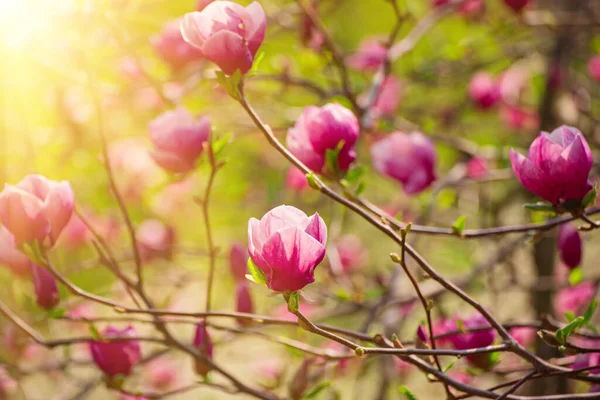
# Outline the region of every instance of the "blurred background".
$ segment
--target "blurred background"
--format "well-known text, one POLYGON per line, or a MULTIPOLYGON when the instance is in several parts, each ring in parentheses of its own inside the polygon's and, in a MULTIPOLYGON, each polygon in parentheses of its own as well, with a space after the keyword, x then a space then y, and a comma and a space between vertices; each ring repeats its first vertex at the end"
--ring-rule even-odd
MULTIPOLYGON (((203 311, 208 270, 207 243, 201 210, 194 197, 202 197, 210 171, 205 158, 188 177, 169 177, 151 159, 148 123, 165 111, 182 105, 195 115, 211 117, 214 137, 228 143, 220 156, 227 163, 217 174, 209 206, 214 241, 218 249, 213 309, 235 310, 234 282, 230 270, 230 249, 236 242, 246 246, 247 221, 281 204, 291 204, 311 215, 317 210, 329 226, 328 256, 317 270, 315 283, 306 289, 305 313, 316 321, 370 333, 387 332, 411 339, 424 315, 405 276, 396 276, 388 253, 399 250, 366 222, 288 175, 289 163, 270 147, 242 109, 215 81, 215 66, 181 40, 178 18, 201 7, 196 1, 179 0, 0 0, 0 182, 14 184, 29 172, 72 183, 77 206, 112 247, 126 272, 133 272, 131 246, 108 181, 101 149, 100 129, 108 137, 109 161, 144 250, 148 293, 161 308, 189 312, 203 311)), ((600 54, 600 4, 595 1, 533 1, 519 14, 500 0, 484 0, 436 20, 410 50, 390 66, 395 81, 369 129, 363 129, 357 148, 366 198, 400 220, 448 228, 462 215, 469 229, 544 221, 546 214, 527 211, 521 205, 534 200, 514 178, 507 155, 512 146, 523 153, 541 129, 550 131, 564 123, 580 128, 594 149, 600 139, 600 84, 589 68, 590 58, 600 54), (438 179, 428 191, 408 197, 397 183, 374 172, 368 148, 385 133, 422 131, 436 143, 438 179), (484 110, 467 93, 472 77, 485 70, 500 87, 501 101, 484 110)), ((450 236, 412 236, 413 245, 445 276, 465 287, 502 321, 531 321, 556 312, 553 294, 569 285, 569 272, 555 255, 553 233, 539 240, 512 235, 463 240, 450 236)), ((282 141, 305 106, 336 102, 351 107, 341 88, 339 73, 321 37, 294 1, 262 0, 268 19, 262 61, 246 85, 246 96, 282 141)), ((5 320, 0 318, 0 362, 5 368, 0 399, 126 399, 105 388, 83 345, 49 350, 33 344, 5 320)), ((403 19, 399 21, 389 1, 323 0, 305 3, 314 9, 346 60, 352 88, 360 102, 369 89, 375 72, 355 61, 366 39, 386 43, 395 28, 400 41, 435 8, 429 0, 396 0, 403 19)), ((442 398, 443 387, 429 384, 423 374, 387 357, 310 364, 304 395, 317 388, 316 399, 398 399, 398 386, 407 385, 421 399, 442 398)), ((210 330, 216 343, 215 359, 247 382, 259 382, 284 394, 299 383, 306 353, 252 333, 237 334, 225 328, 237 327, 235 320, 216 320, 210 330)), ((51 255, 60 270, 83 289, 130 304, 123 287, 99 260, 82 223, 74 217, 51 255)), ((82 336, 89 332, 88 324, 50 317, 35 304, 30 281, 9 268, 0 268, 0 298, 48 337, 82 336)), ((189 359, 173 350, 140 367, 126 384, 143 389, 171 389, 198 381, 189 359)), ((460 360, 453 368, 457 376, 486 388, 500 381, 517 360, 505 355, 495 372, 483 375, 460 360)), ((435 301, 435 317, 469 314, 471 310, 421 275, 423 290, 435 301)), ((292 318, 280 297, 272 297, 266 287, 251 285, 255 314, 292 318)), ((585 234, 584 259, 574 282, 598 282, 596 233, 585 234)), ((111 310, 71 297, 61 288, 66 317, 114 316, 111 310)), ((293 327, 260 327, 260 331, 324 348, 329 342, 293 327)), ((232 396, 201 386, 171 399, 226 399, 232 396)), ((192 341, 193 325, 182 323, 172 329, 184 341, 192 341)), ((143 343, 144 356, 161 347, 143 343)), ((150 332, 151 324, 138 323, 138 333, 150 332)))

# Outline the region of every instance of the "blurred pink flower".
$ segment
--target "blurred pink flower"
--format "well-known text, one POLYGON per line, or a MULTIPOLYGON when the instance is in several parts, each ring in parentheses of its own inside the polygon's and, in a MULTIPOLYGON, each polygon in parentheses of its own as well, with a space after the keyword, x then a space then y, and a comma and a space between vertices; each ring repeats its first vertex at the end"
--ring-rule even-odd
POLYGON ((248 263, 248 258, 247 247, 240 243, 236 241, 231 247, 229 254, 229 263, 230 271, 236 283, 245 282, 246 280, 245 276, 248 272, 247 261, 248 263))
POLYGON ((6 266, 16 275, 22 277, 29 276, 31 260, 27 256, 17 249, 13 235, 2 225, 0 228, 0 263, 6 266))
POLYGON ((537 129, 539 124, 539 117, 536 110, 530 108, 510 105, 508 104, 503 104, 499 110, 501 118, 508 128, 515 130, 533 131, 537 129))
MULTIPOLYGON (((89 348, 95 363, 107 376, 112 377, 119 375, 127 376, 131 373, 133 368, 139 361, 141 357, 141 350, 139 341, 135 340, 120 340, 111 342, 95 341, 89 342, 89 348)), ((107 339, 119 337, 136 337, 136 331, 133 325, 121 330, 110 326, 103 330, 101 335, 103 339, 107 339)))
POLYGON ((160 172, 159 168, 150 156, 147 149, 136 140, 130 139, 126 139, 112 143, 109 148, 109 158, 120 193, 126 199, 130 201, 135 201, 139 200, 144 191, 151 183, 154 184, 159 181, 158 176, 160 172))
POLYGON ((119 69, 122 75, 127 78, 135 80, 139 79, 143 77, 143 73, 135 57, 129 56, 122 58, 119 65, 119 69))
POLYGON ((384 174, 402 183, 405 194, 417 194, 428 188, 436 179, 435 169, 436 157, 434 144, 426 136, 419 132, 407 134, 398 131, 387 135, 381 140, 372 145, 371 150, 372 160, 374 167, 379 173, 384 174))
POLYGON ((348 64, 353 68, 360 71, 374 71, 381 67, 387 58, 387 49, 378 39, 366 39, 361 42, 358 49, 354 55, 348 58, 348 64))
POLYGON ((173 252, 173 247, 175 240, 175 232, 173 228, 156 219, 145 219, 138 227, 136 231, 136 237, 141 255, 144 259, 148 260, 158 257, 170 259, 173 252))
MULTIPOLYGON (((400 104, 402 97, 402 84, 400 80, 394 76, 391 75, 386 77, 382 84, 378 95, 371 108, 372 115, 376 118, 389 116, 393 116, 400 104)), ((360 100, 366 100, 365 96, 360 100)))
POLYGON ((18 386, 16 381, 9 374, 7 370, 4 366, 0 365, 0 399, 9 399, 12 394, 16 390, 18 386))
POLYGON ((514 327, 509 330, 510 335, 521 345, 525 347, 532 345, 534 343, 537 336, 537 332, 535 328, 525 327, 514 327))
POLYGON ((402 376, 404 376, 411 372, 413 369, 411 364, 396 357, 393 357, 393 360, 396 371, 402 376))
POLYGON ((560 290, 555 296, 554 303, 555 310, 558 316, 562 316, 567 312, 572 312, 577 315, 582 313, 586 309, 593 299, 596 292, 596 288, 593 282, 584 282, 577 285, 560 290))
POLYGON ((186 173, 195 168, 195 164, 211 134, 211 125, 208 117, 203 117, 197 120, 182 106, 174 110, 165 112, 149 123, 150 136, 155 149, 150 153, 155 162, 168 172, 175 173, 186 173))
MULTIPOLYGON (((276 318, 283 319, 289 321, 297 321, 297 317, 293 314, 289 312, 287 304, 281 304, 273 309, 272 316, 276 318)), ((312 305, 304 302, 300 302, 299 307, 299 311, 308 318, 316 314, 316 308, 312 305)))
POLYGON ((145 374, 150 385, 155 389, 165 391, 173 388, 177 382, 179 374, 178 368, 180 367, 180 363, 166 357, 161 357, 155 360, 154 360, 148 364, 145 370, 145 374))
POLYGON ((338 253, 340 262, 344 273, 348 274, 363 266, 368 256, 368 251, 364 246, 358 236, 349 234, 340 237, 335 244, 335 248, 338 253))
MULTIPOLYGON (((310 17, 305 13, 301 16, 301 22, 299 26, 300 41, 306 46, 311 49, 315 51, 319 51, 324 42, 324 35, 320 30, 316 29, 310 17)), ((307 4, 312 10, 313 12, 318 13, 317 5, 317 1, 313 1, 307 4)))
POLYGON ((40 307, 48 310, 54 308, 60 300, 60 295, 59 295, 57 282, 53 275, 45 268, 33 263, 31 265, 31 274, 35 292, 36 302, 40 307))
MULTIPOLYGON (((204 320, 202 320, 197 324, 193 343, 194 347, 198 348, 202 354, 204 354, 211 361, 213 357, 213 342, 209 333, 206 327, 204 320)), ((199 359, 195 359, 195 369, 198 374, 202 376, 206 376, 213 368, 208 364, 199 359)))
POLYGON ((317 213, 309 217, 302 211, 292 206, 281 205, 273 209, 263 216, 260 221, 255 218, 250 219, 248 225, 248 250, 250 257, 254 263, 264 274, 268 288, 278 292, 291 292, 299 290, 314 281, 314 270, 323 259, 326 251, 327 229, 325 223, 317 213))
POLYGON ((303 191, 302 190, 309 187, 308 182, 305 175, 301 170, 294 166, 291 166, 288 171, 286 178, 285 184, 287 188, 297 192, 303 191))
POLYGON ((209 3, 203 10, 186 14, 181 25, 181 32, 186 42, 199 49, 206 58, 214 62, 225 74, 230 75, 239 69, 243 73, 248 72, 252 66, 255 56, 265 37, 266 25, 266 16, 262 7, 258 2, 254 2, 245 8, 239 4, 229 1, 218 1, 209 3))
POLYGON ((592 57, 589 59, 587 67, 588 67, 588 73, 591 78, 599 82, 600 82, 600 55, 597 55, 592 57))
POLYGON ((91 238, 91 234, 82 220, 77 214, 73 214, 66 226, 63 232, 61 243, 63 240, 66 246, 71 250, 76 250, 84 246, 91 238))
MULTIPOLYGON (((252 298, 249 285, 247 281, 245 282, 240 282, 236 284, 236 312, 247 313, 253 313, 254 310, 252 298)), ((252 322, 251 320, 241 318, 236 320, 240 325, 245 326, 250 326, 252 322)))
POLYGON ((301 160, 310 169, 318 173, 324 172, 326 164, 326 154, 328 150, 334 150, 344 142, 338 156, 338 166, 340 170, 347 171, 356 158, 356 153, 354 147, 359 135, 359 124, 355 115, 348 109, 337 103, 330 103, 320 107, 310 106, 305 108, 293 127, 288 130, 286 144, 291 153, 301 160))
POLYGON ((151 43, 160 58, 168 64, 174 70, 178 70, 192 63, 200 60, 204 58, 200 51, 185 41, 182 35, 180 28, 183 18, 168 22, 163 28, 161 33, 151 38, 151 43))
POLYGON ((480 71, 474 74, 469 84, 468 92, 470 97, 480 109, 488 109, 495 105, 500 99, 501 95, 500 88, 497 81, 487 72, 480 71))
POLYGON ((50 180, 42 175, 28 175, 19 182, 16 186, 5 184, 4 190, 0 194, 0 220, 5 228, 13 235, 16 245, 20 246, 37 240, 40 246, 44 246, 47 238, 52 246, 71 217, 74 207, 74 196, 69 182, 65 181, 58 182, 50 180))
POLYGON ((177 213, 185 213, 187 207, 194 204, 192 200, 193 196, 192 193, 195 187, 194 179, 188 177, 179 181, 168 184, 155 196, 152 202, 152 210, 166 220, 174 218, 177 213))
POLYGON ((486 176, 488 172, 489 168, 488 164, 488 160, 484 158, 475 156, 468 161, 466 165, 466 176, 471 179, 480 179, 486 176))

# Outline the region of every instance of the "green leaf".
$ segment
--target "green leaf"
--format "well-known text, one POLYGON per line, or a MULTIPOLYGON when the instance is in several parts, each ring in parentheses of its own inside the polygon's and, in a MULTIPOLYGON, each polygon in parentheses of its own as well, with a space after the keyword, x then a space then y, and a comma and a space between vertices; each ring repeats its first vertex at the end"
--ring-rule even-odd
POLYGON ((248 258, 247 264, 250 272, 250 277, 253 279, 251 279, 246 275, 247 279, 248 279, 254 282, 262 285, 266 285, 266 278, 262 270, 259 269, 254 263, 251 258, 248 258))
POLYGON ((563 344, 566 344, 570 334, 585 323, 585 318, 581 316, 576 318, 570 322, 564 327, 556 331, 556 337, 559 342, 563 344))
POLYGON ((258 71, 261 64, 264 59, 265 55, 265 51, 261 51, 254 59, 253 64, 249 72, 248 71, 248 76, 252 76, 256 74, 258 71))
POLYGON ((47 314, 49 318, 58 319, 65 315, 65 314, 67 310, 64 308, 55 308, 48 310, 47 314))
POLYGON ((454 223, 452 227, 455 234, 459 236, 462 236, 465 228, 466 218, 465 216, 460 216, 454 223))
POLYGON ((239 99, 240 96, 239 91, 239 85, 242 79, 242 75, 240 70, 238 68, 232 75, 228 77, 221 71, 216 71, 216 75, 217 81, 222 88, 227 91, 230 96, 235 99, 239 99))
POLYGON ((461 318, 458 318, 456 324, 457 322, 457 327, 459 331, 459 332, 463 333, 465 332, 464 325, 464 324, 461 318))
POLYGON ((221 137, 212 143, 212 148, 213 154, 215 157, 219 155, 230 141, 231 137, 231 134, 227 134, 222 137, 221 137))
POLYGON ((588 307, 585 313, 583 318, 584 318, 583 324, 588 324, 590 321, 598 305, 598 302, 595 298, 590 305, 588 307))
POLYGON ((453 367, 458 360, 458 358, 454 358, 450 363, 443 367, 442 372, 446 373, 448 371, 453 367))
MULTIPOLYGON (((338 159, 341 148, 339 144, 338 146, 334 149, 327 149, 325 155, 326 163, 326 170, 332 173, 334 177, 338 177, 342 174, 339 168, 339 163, 338 159)), ((343 140, 339 143, 343 145, 343 140)))
POLYGON ((321 186, 317 180, 316 176, 315 176, 314 172, 311 172, 305 175, 305 176, 310 187, 316 190, 320 190, 321 188, 321 186))
POLYGON ((362 176, 366 173, 367 169, 366 167, 362 166, 358 166, 348 171, 348 172, 345 177, 346 181, 350 184, 356 184, 362 176))
POLYGON ((405 386, 400 386, 398 389, 399 393, 404 395, 408 400, 417 400, 417 397, 405 386))
POLYGON ((101 336, 95 325, 92 322, 89 326, 89 331, 92 338, 93 339, 99 341, 97 340, 102 340, 101 336))
POLYGON ((573 312, 569 311, 568 311, 564 313, 564 315, 567 321, 570 322, 574 320, 576 318, 573 312))
POLYGON ((327 381, 319 384, 312 389, 305 395, 304 394, 304 398, 309 399, 315 398, 317 395, 325 389, 331 386, 331 382, 327 381))
POLYGON ((500 352, 493 352, 489 354, 489 359, 488 357, 489 362, 489 366, 488 368, 493 366, 499 363, 500 361, 500 352))
POLYGON ((582 201, 582 207, 585 208, 594 204, 596 199, 598 195, 598 182, 596 182, 593 189, 590 190, 584 197, 582 201))
POLYGON ((355 195, 358 196, 359 196, 365 191, 366 187, 366 183, 363 181, 361 181, 358 185, 358 186, 355 191, 355 195))
POLYGON ((299 298, 298 293, 299 292, 295 291, 289 294, 286 299, 287 301, 288 306, 288 310, 292 313, 294 313, 298 311, 299 305, 299 298))
POLYGON ((549 204, 541 202, 537 202, 539 203, 528 203, 524 204, 525 208, 533 211, 550 212, 554 211, 553 206, 549 204))
POLYGON ((569 282, 573 287, 581 282, 583 277, 583 273, 581 268, 575 268, 570 272, 569 277, 569 282))

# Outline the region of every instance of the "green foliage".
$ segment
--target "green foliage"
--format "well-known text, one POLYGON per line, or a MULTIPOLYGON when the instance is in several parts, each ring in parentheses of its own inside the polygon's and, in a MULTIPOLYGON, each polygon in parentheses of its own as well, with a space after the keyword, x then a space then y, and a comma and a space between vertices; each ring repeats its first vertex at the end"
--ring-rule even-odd
POLYGON ((405 386, 400 386, 398 389, 399 393, 403 395, 408 400, 417 400, 417 398, 415 394, 405 386))
POLYGON ((251 258, 248 258, 247 264, 250 274, 245 275, 247 279, 252 281, 261 285, 266 285, 267 281, 265 276, 262 270, 255 265, 251 258))

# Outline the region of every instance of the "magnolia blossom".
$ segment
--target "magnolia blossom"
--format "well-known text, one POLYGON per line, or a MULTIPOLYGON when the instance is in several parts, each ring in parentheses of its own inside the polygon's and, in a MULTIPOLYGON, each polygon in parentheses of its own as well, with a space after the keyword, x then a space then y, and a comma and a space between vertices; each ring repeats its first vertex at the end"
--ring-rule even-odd
POLYGON ((539 115, 535 109, 522 106, 519 106, 504 104, 499 109, 499 113, 502 120, 508 128, 515 130, 533 131, 539 127, 539 115))
POLYGON ((292 292, 301 289, 314 281, 314 271, 316 267, 324 258, 327 238, 327 228, 324 222, 317 213, 309 217, 303 212, 295 207, 283 205, 270 210, 260 221, 251 217, 248 226, 248 251, 253 262, 264 274, 267 286, 271 289, 278 292, 292 292))
POLYGON ((434 145, 426 136, 419 132, 415 132, 409 135, 401 132, 395 132, 388 135, 383 139, 375 143, 371 148, 371 152, 374 168, 379 172, 399 181, 403 184, 403 189, 406 194, 416 194, 428 188, 436 178, 435 171, 435 167, 436 157, 434 145))
POLYGON ((356 158, 354 146, 358 138, 360 128, 357 118, 350 110, 336 103, 329 103, 322 107, 309 106, 305 108, 293 127, 289 129, 286 142, 288 149, 308 167, 316 172, 324 172, 327 151, 332 151, 341 146, 338 156, 338 168, 345 172, 356 158))
MULTIPOLYGON (((459 350, 466 350, 476 348, 482 348, 492 345, 495 339, 495 332, 492 328, 486 330, 469 332, 470 329, 479 328, 489 326, 489 322, 480 314, 474 314, 467 318, 462 320, 465 333, 458 333, 450 336, 448 339, 452 343, 453 347, 459 350)), ((468 362, 476 366, 484 369, 489 366, 489 356, 486 354, 477 354, 475 355, 467 356, 466 358, 468 362)), ((457 323, 458 317, 454 318, 456 329, 458 329, 458 325, 457 323)))
POLYGON ((354 235, 344 235, 339 238, 335 246, 339 257, 339 261, 344 273, 349 273, 363 266, 368 255, 368 251, 364 246, 358 236, 354 235))
POLYGON ((558 246, 560 257, 564 264, 571 269, 576 268, 581 263, 582 255, 582 239, 576 227, 572 223, 567 223, 560 226, 558 237, 558 246))
POLYGON ((6 266, 17 276, 26 276, 29 274, 31 261, 28 257, 16 248, 14 237, 5 227, 1 226, 0 229, 0 263, 6 266))
POLYGON ((203 117, 197 120, 182 106, 177 109, 163 113, 149 124, 150 135, 155 148, 151 155, 158 165, 170 172, 177 173, 185 173, 190 171, 195 167, 195 163, 202 152, 205 144, 209 139, 211 132, 211 125, 208 117, 203 117))
POLYGON ((488 172, 489 168, 487 159, 480 157, 473 157, 467 162, 466 167, 466 176, 472 179, 480 179, 486 176, 488 172))
POLYGON ((535 342, 537 336, 537 332, 535 328, 525 327, 514 327, 509 330, 510 335, 520 344, 523 346, 528 346, 535 342))
POLYGON ((592 187, 588 178, 593 162, 591 150, 581 132, 575 128, 562 125, 551 133, 541 132, 539 137, 534 140, 529 149, 528 158, 511 149, 510 156, 512 167, 518 180, 532 193, 556 205, 563 201, 570 200, 581 200, 592 187))
MULTIPOLYGON (((200 351, 207 359, 212 360, 213 356, 213 343, 209 333, 206 327, 204 320, 202 320, 197 324, 193 342, 194 347, 198 348, 200 351)), ((200 375, 205 376, 212 370, 212 366, 200 359, 195 359, 195 368, 196 372, 200 375)))
POLYGON ((252 66, 254 58, 265 37, 266 25, 266 17, 263 9, 259 3, 254 2, 245 8, 239 4, 229 1, 218 1, 208 4, 203 10, 186 14, 181 25, 181 32, 186 42, 199 49, 206 58, 214 62, 226 74, 231 75, 237 70, 246 73, 252 66))
POLYGON ((575 314, 580 314, 586 309, 593 299, 596 293, 596 288, 593 282, 584 282, 577 285, 560 290, 555 296, 554 305, 557 314, 561 316, 568 312, 572 312, 575 314))
POLYGON ((167 63, 174 70, 178 70, 186 66, 205 58, 200 51, 185 41, 180 30, 183 19, 181 18, 169 22, 164 26, 160 34, 151 38, 151 43, 161 59, 167 63))
POLYGON ((470 98, 477 104, 477 106, 483 109, 487 109, 492 107, 499 101, 501 96, 499 84, 497 82, 491 75, 486 72, 478 72, 471 79, 468 89, 470 98))
POLYGON ((308 180, 307 182, 306 176, 301 170, 296 167, 292 166, 288 170, 286 177, 285 184, 287 188, 299 192, 304 189, 309 187, 308 180))
POLYGON ((600 82, 600 55, 596 55, 590 59, 587 66, 588 68, 588 72, 589 76, 598 82, 600 82))
POLYGON ((32 263, 31 266, 31 274, 35 292, 37 305, 45 309, 51 309, 55 307, 60 300, 60 297, 56 280, 52 274, 47 270, 45 268, 32 263))
MULTIPOLYGON (((370 108, 373 117, 377 118, 380 117, 393 116, 401 102, 402 96, 402 82, 394 76, 390 75, 383 80, 376 99, 370 108)), ((361 96, 360 101, 364 104, 366 104, 367 97, 366 94, 361 96)))
MULTIPOLYGON (((114 341, 91 341, 89 344, 90 352, 95 363, 107 376, 112 377, 119 375, 127 376, 131 373, 133 368, 139 361, 141 357, 141 350, 139 341, 135 340, 118 340, 114 341)), ((130 337, 132 338, 136 336, 136 330, 132 325, 124 329, 119 329, 110 326, 103 330, 101 335, 103 339, 107 339, 121 337, 130 337)))
POLYGON ((150 259, 154 257, 162 257, 169 258, 171 257, 175 240, 175 233, 173 228, 166 225, 161 221, 154 219, 147 219, 140 224, 136 232, 136 237, 141 254, 146 259, 150 259))
POLYGON ((242 282, 247 281, 245 277, 248 272, 247 263, 248 258, 248 254, 245 246, 241 243, 235 242, 231 247, 229 254, 229 265, 231 274, 233 277, 236 284, 242 282))
POLYGON ((50 243, 54 244, 71 217, 74 207, 74 198, 70 184, 66 181, 57 182, 40 175, 28 175, 15 186, 6 184, 0 196, 0 220, 4 226, 13 236, 17 246, 36 241, 42 246, 48 238, 50 243))
POLYGON ((384 64, 387 58, 387 48, 383 45, 381 41, 374 39, 367 39, 360 43, 359 47, 355 54, 348 59, 348 65, 357 70, 367 71, 376 70, 384 64))

